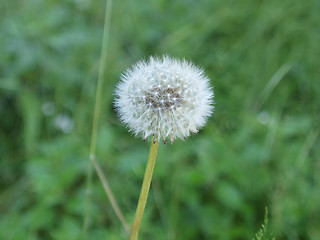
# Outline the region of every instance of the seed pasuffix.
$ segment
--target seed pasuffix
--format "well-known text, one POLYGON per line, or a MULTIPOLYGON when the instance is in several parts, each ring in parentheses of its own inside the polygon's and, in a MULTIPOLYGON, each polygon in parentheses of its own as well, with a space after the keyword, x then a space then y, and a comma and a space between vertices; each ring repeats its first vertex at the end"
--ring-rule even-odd
POLYGON ((169 139, 172 143, 178 138, 184 139, 189 136, 191 132, 197 133, 200 128, 204 126, 208 118, 213 113, 213 90, 209 83, 209 78, 206 77, 203 70, 184 60, 181 61, 167 56, 160 57, 162 58, 151 57, 146 61, 141 61, 129 68, 121 77, 121 81, 117 86, 116 93, 115 106, 120 118, 136 136, 140 136, 144 139, 148 139, 150 136, 157 141, 163 140, 164 144, 169 139))

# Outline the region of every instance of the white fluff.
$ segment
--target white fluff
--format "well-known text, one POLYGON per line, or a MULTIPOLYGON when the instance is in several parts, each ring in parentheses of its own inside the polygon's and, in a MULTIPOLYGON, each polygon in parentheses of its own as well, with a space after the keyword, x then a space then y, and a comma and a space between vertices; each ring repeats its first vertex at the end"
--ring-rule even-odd
POLYGON ((142 136, 145 140, 152 135, 159 142, 161 138, 165 144, 168 138, 172 142, 179 138, 183 139, 189 136, 191 132, 197 133, 200 128, 204 126, 208 118, 213 111, 213 90, 209 84, 209 80, 204 74, 203 70, 184 60, 182 61, 165 56, 161 58, 156 58, 150 57, 149 61, 141 61, 130 68, 121 76, 121 81, 117 84, 115 106, 120 118, 136 136, 142 136))

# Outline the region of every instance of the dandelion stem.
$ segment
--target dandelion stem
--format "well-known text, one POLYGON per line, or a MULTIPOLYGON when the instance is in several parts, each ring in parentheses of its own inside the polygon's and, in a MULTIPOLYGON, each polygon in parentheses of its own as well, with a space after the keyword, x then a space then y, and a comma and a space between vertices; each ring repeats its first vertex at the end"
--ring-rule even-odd
POLYGON ((137 240, 138 238, 139 229, 142 218, 146 204, 150 186, 151 182, 157 154, 159 143, 158 141, 152 141, 148 160, 142 185, 142 186, 136 212, 131 231, 130 240, 137 240))

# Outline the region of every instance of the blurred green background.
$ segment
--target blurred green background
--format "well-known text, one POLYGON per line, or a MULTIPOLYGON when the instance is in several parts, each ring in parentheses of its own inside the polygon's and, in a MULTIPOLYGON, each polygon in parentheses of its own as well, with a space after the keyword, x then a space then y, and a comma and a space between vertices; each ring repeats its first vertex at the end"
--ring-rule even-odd
MULTIPOLYGON (((121 73, 129 66, 142 58, 166 53, 174 57, 187 59, 204 68, 211 79, 215 92, 215 112, 204 129, 186 141, 160 147, 153 182, 140 233, 141 239, 163 240, 190 239, 252 239, 263 222, 265 206, 269 209, 269 231, 278 239, 320 239, 320 150, 319 146, 320 60, 320 0, 225 0, 176 1, 164 0, 143 1, 119 0, 113 3, 107 70, 103 91, 103 98, 97 142, 97 157, 108 179, 126 219, 131 223, 133 219, 150 144, 130 135, 120 122, 113 108, 113 91, 121 73)), ((104 20, 105 1, 75 0, 1 0, 0 7, 0 231, 0 240, 66 239, 81 239, 91 130, 104 20)), ((105 194, 100 181, 94 172, 91 193, 88 239, 128 239, 105 194)))

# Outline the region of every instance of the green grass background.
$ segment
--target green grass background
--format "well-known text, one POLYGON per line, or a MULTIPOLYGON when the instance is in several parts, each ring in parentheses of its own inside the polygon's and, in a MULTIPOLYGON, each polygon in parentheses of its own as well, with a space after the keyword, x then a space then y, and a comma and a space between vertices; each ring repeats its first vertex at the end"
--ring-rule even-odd
MULTIPOLYGON (((278 239, 296 240, 301 239, 320 240, 320 150, 319 146, 320 60, 320 2, 316 0, 228 0, 224 1, 212 0, 157 0, 149 1, 115 0, 113 4, 109 48, 97 142, 97 157, 126 218, 131 223, 133 219, 148 153, 149 144, 130 135, 117 117, 113 107, 113 91, 121 73, 129 66, 142 58, 165 54, 179 58, 185 58, 204 68, 214 87, 215 95, 215 112, 204 129, 197 135, 171 145, 160 146, 153 182, 140 233, 141 239, 159 240, 190 239, 252 239, 263 223, 264 207, 269 209, 269 231, 278 239)), ((85 0, 2 0, 0 4, 0 228, 0 239, 7 240, 66 239, 81 239, 91 130, 103 30, 105 2, 85 0)), ((90 221, 88 239, 128 239, 105 194, 98 178, 94 172, 90 203, 90 221)))

